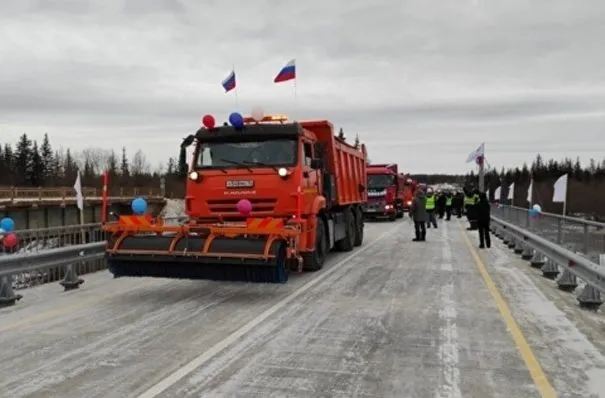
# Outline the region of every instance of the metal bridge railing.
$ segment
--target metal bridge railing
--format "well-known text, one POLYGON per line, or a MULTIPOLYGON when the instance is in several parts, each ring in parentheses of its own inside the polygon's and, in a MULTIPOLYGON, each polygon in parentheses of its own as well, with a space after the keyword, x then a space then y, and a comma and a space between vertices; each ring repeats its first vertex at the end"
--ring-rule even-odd
POLYGON ((601 293, 605 293, 605 265, 602 265, 602 256, 605 251, 605 223, 598 222, 548 213, 541 213, 533 218, 527 209, 511 206, 501 206, 492 210, 492 232, 524 259, 529 260, 532 266, 541 270, 544 277, 555 280, 559 289, 572 293, 578 286, 578 278, 586 284, 584 288, 577 298, 582 307, 597 309, 602 304, 601 293))
MULTIPOLYGON (((66 291, 76 288, 84 281, 77 275, 100 271, 107 267, 104 255, 107 236, 101 229, 101 224, 86 224, 50 228, 16 231, 21 242, 20 247, 17 251, 13 252, 0 253, 0 306, 11 305, 23 297, 13 291, 51 282, 59 281, 66 291)), ((166 224, 179 224, 185 221, 187 217, 174 217, 164 219, 166 224)))

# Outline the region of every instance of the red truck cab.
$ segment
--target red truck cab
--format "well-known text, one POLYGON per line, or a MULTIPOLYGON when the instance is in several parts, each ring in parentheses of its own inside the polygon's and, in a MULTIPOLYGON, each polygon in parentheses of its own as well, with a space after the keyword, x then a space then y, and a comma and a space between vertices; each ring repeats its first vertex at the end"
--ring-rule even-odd
POLYGON ((368 199, 367 203, 364 207, 364 216, 367 218, 387 218, 392 221, 404 214, 398 203, 397 199, 398 195, 398 179, 397 164, 376 164, 367 166, 367 193, 368 199))
POLYGON ((404 174, 400 174, 399 183, 400 187, 400 191, 401 205, 404 212, 409 210, 411 206, 414 196, 418 187, 418 183, 414 180, 409 177, 409 175, 404 174))

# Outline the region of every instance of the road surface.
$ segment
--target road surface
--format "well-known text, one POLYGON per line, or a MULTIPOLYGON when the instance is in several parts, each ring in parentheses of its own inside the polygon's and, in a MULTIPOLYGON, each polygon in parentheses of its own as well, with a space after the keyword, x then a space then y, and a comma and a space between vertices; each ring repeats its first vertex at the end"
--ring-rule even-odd
POLYGON ((150 279, 112 279, 107 271, 85 276, 86 283, 77 291, 63 293, 56 284, 27 289, 18 305, 0 310, 0 397, 122 398, 127 397, 280 397, 539 397, 555 390, 560 397, 605 397, 605 361, 598 340, 603 338, 600 314, 588 315, 575 307, 572 296, 563 296, 532 274, 531 268, 499 244, 477 255, 476 238, 457 220, 439 224, 441 228, 428 230, 427 242, 411 242, 412 227, 407 219, 393 223, 367 223, 365 245, 351 253, 334 253, 321 272, 293 276, 286 286, 150 279))

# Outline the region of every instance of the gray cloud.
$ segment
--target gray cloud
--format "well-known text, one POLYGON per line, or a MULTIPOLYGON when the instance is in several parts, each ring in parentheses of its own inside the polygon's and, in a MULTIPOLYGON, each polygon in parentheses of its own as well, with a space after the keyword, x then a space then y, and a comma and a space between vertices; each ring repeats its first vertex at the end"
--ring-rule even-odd
POLYGON ((417 172, 464 171, 470 168, 463 160, 482 141, 486 142, 490 162, 495 166, 528 163, 539 151, 545 156, 601 157, 605 147, 602 136, 605 119, 605 61, 598 38, 605 36, 605 3, 597 1, 571 2, 562 0, 448 1, 431 4, 421 0, 363 2, 359 0, 310 1, 306 2, 262 0, 247 3, 233 0, 199 2, 191 0, 18 1, 0 0, 0 60, 0 141, 14 141, 24 130, 37 137, 48 131, 55 145, 80 149, 92 145, 118 148, 124 144, 133 152, 142 147, 157 163, 176 153, 180 138, 196 128, 203 113, 211 112, 221 120, 236 108, 244 112, 259 104, 268 112, 285 112, 297 118, 328 118, 352 137, 357 133, 368 144, 373 161, 399 161, 404 168, 417 172), (297 60, 296 100, 291 84, 273 85, 272 78, 282 65, 294 56, 297 60), (224 95, 220 83, 234 63, 238 81, 238 107, 232 93, 224 95))

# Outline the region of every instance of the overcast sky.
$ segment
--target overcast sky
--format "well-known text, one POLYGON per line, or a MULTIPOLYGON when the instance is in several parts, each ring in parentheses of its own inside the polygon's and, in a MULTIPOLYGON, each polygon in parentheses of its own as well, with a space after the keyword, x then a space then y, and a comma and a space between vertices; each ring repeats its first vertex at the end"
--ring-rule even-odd
POLYGON ((465 163, 467 155, 485 140, 488 162, 498 167, 529 163, 539 151, 546 157, 580 156, 584 160, 605 157, 605 53, 601 47, 605 31, 605 1, 601 0, 327 0, 257 0, 246 2, 239 0, 0 0, 0 141, 15 141, 23 131, 38 139, 47 131, 54 145, 82 149, 86 147, 127 148, 132 153, 141 147, 155 164, 177 154, 181 139, 198 128, 201 115, 211 113, 223 122, 234 109, 247 113, 255 106, 299 119, 327 118, 353 139, 356 132, 367 145, 372 162, 393 161, 412 172, 467 172, 472 166, 465 163), (296 98, 291 82, 273 84, 272 78, 289 59, 296 58, 297 70, 296 98), (239 102, 232 93, 225 94, 220 84, 234 65, 237 73, 239 102))

